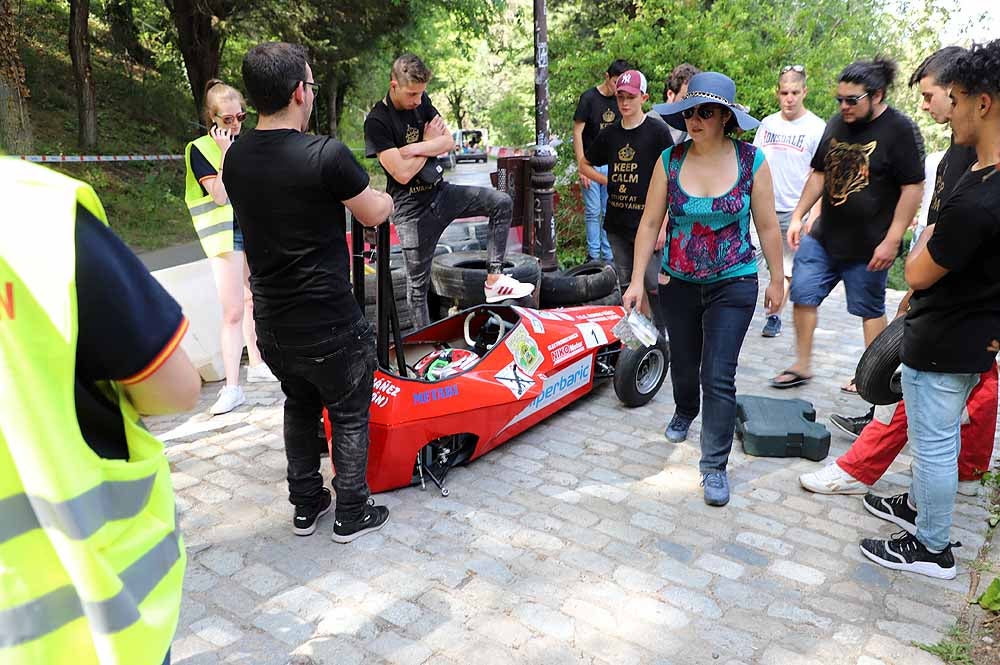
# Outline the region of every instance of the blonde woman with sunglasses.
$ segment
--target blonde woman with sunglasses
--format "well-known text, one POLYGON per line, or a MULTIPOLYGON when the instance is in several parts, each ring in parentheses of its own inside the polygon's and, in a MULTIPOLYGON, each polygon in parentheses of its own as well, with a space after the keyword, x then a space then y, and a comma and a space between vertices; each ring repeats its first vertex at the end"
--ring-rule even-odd
POLYGON ((243 239, 222 179, 227 151, 239 135, 246 115, 244 99, 239 91, 215 78, 206 83, 204 119, 209 129, 207 134, 189 143, 185 151, 186 171, 185 199, 201 244, 210 262, 222 308, 221 348, 226 382, 210 411, 213 415, 228 413, 246 401, 239 380, 239 368, 244 342, 248 350, 249 362, 247 381, 251 383, 277 380, 262 360, 257 346, 249 284, 249 271, 243 251, 243 239))

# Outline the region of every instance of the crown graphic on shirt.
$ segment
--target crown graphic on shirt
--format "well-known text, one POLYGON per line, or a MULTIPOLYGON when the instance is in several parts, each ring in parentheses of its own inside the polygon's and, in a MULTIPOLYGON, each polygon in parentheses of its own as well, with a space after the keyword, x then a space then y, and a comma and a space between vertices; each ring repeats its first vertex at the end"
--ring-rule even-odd
POLYGON ((610 108, 605 110, 602 116, 602 120, 606 123, 611 123, 615 121, 615 114, 610 108))
POLYGON ((419 141, 419 129, 408 125, 405 136, 405 140, 407 144, 415 143, 419 141))
POLYGON ((618 156, 621 161, 631 161, 634 159, 636 152, 628 143, 618 152, 618 156))

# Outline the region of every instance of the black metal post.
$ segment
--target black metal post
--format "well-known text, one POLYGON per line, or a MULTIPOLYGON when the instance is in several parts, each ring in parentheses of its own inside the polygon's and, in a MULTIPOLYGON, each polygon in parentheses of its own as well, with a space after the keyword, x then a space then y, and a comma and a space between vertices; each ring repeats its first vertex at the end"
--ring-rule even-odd
POLYGON ((535 91, 535 149, 530 161, 532 169, 532 185, 534 196, 534 230, 535 246, 532 253, 540 259, 543 270, 553 270, 557 269, 556 250, 556 236, 553 199, 555 178, 552 170, 556 162, 556 152, 549 144, 548 54, 546 0, 534 0, 535 91))
POLYGON ((363 227, 357 220, 352 217, 351 230, 351 253, 352 283, 355 299, 363 313, 365 309, 365 283, 364 276, 365 272, 364 253, 364 234, 363 227))

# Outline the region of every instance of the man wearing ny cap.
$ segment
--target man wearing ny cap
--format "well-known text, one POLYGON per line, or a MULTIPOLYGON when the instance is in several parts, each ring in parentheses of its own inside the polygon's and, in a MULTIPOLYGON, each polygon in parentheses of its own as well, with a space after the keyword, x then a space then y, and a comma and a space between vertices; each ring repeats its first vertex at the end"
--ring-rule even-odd
MULTIPOLYGON (((627 70, 616 79, 616 97, 621 119, 601 130, 586 152, 580 166, 581 174, 608 188, 608 198, 604 227, 613 252, 614 265, 624 292, 631 283, 635 237, 645 205, 646 196, 653 170, 663 151, 673 144, 668 127, 664 122, 645 116, 642 104, 648 100, 646 77, 638 70, 627 70), (606 175, 594 166, 606 166, 606 175)), ((657 273, 665 236, 665 225, 662 226, 656 246, 656 260, 650 262, 643 276, 647 302, 641 309, 648 317, 651 313, 658 329, 663 330, 665 326, 659 311, 657 293, 657 273)))

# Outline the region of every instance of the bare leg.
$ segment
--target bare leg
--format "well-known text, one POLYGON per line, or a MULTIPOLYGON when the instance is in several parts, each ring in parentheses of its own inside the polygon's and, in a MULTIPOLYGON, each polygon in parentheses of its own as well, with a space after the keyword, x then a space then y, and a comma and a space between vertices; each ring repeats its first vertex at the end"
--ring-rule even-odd
POLYGON ((243 263, 243 293, 244 303, 243 332, 243 337, 245 341, 248 354, 249 365, 252 367, 259 365, 262 361, 261 355, 257 345, 257 339, 253 314, 253 302, 249 284, 249 268, 245 259, 245 255, 241 254, 244 258, 243 263))
POLYGON ((811 356, 814 332, 817 324, 817 307, 793 304, 793 316, 796 333, 796 362, 788 369, 802 376, 811 376, 811 356))
POLYGON ((220 341, 225 377, 227 387, 239 385, 239 367, 244 342, 242 327, 244 315, 243 280, 243 266, 244 262, 243 252, 228 252, 210 259, 210 264, 213 272, 222 309, 222 326, 220 336, 220 341))
POLYGON ((875 318, 863 319, 863 330, 865 346, 867 348, 872 342, 887 326, 887 317, 885 315, 875 318))

